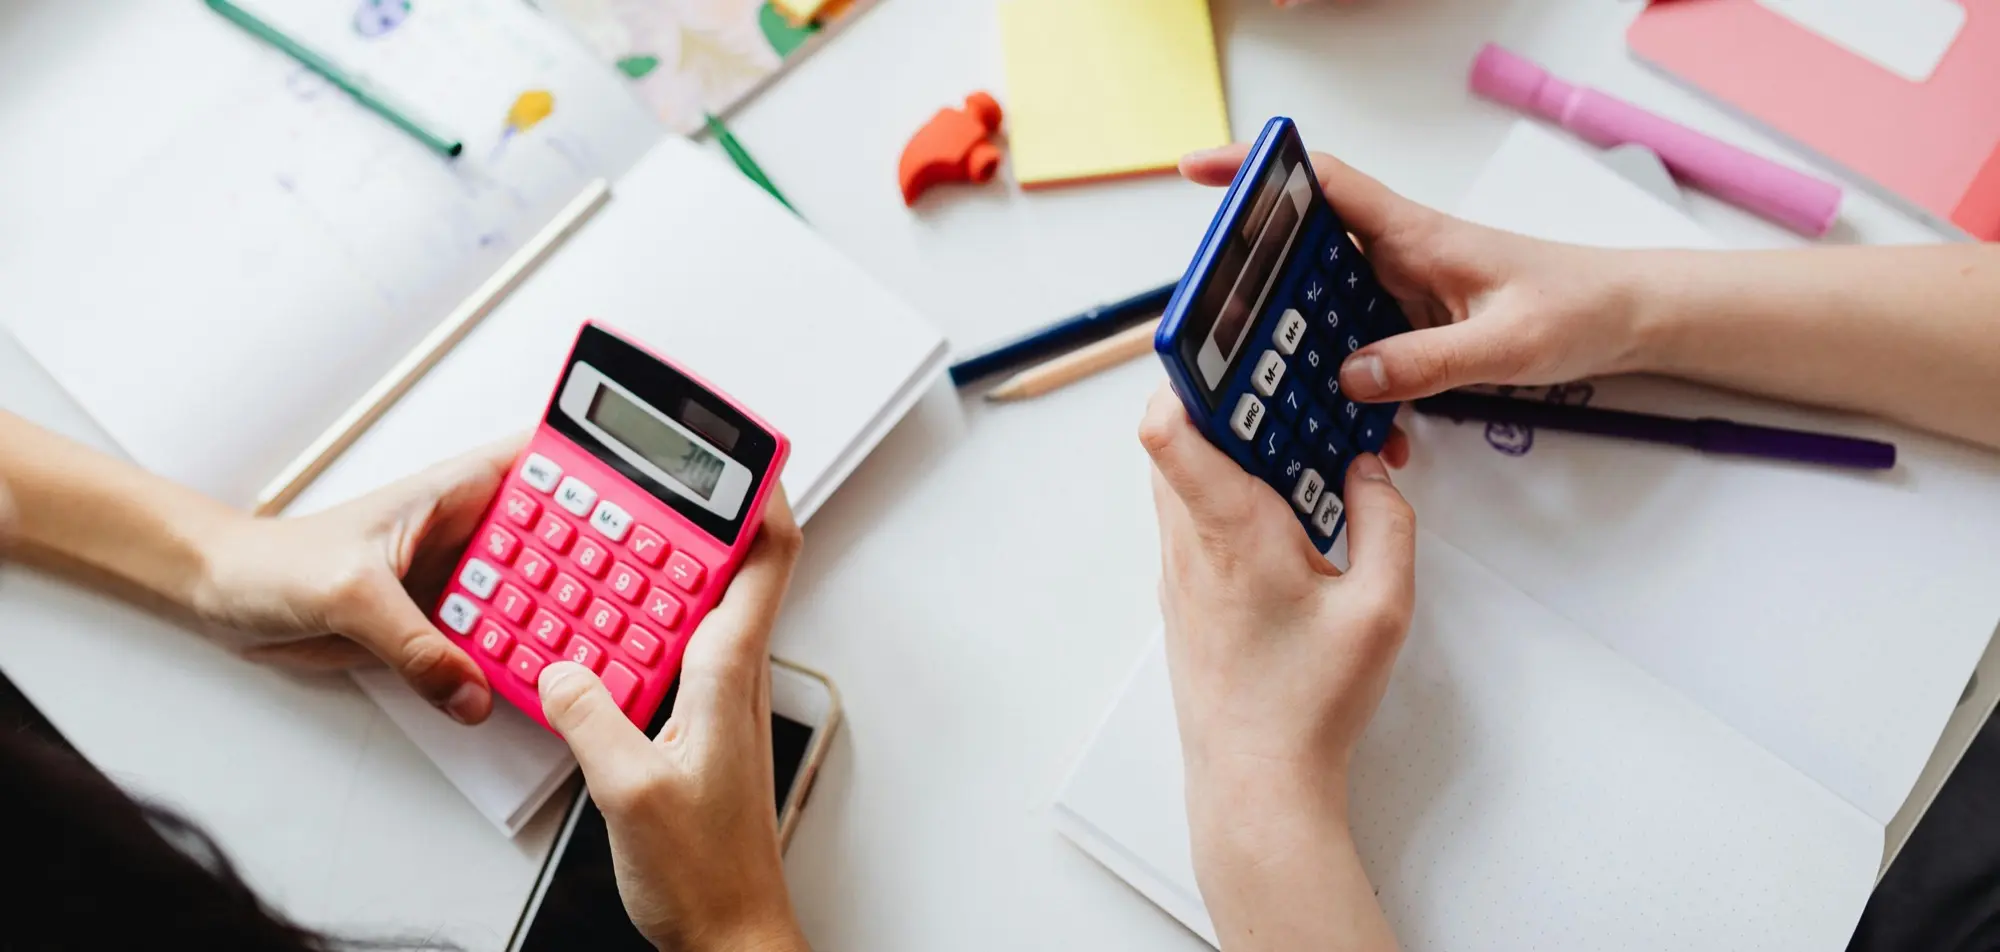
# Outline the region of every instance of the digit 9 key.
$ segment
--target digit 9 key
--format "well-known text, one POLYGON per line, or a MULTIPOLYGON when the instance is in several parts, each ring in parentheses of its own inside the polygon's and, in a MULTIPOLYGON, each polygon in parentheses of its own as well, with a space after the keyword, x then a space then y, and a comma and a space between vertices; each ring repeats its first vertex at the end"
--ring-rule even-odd
POLYGON ((575 661, 596 673, 627 716, 642 728, 649 724, 678 674, 688 638, 722 596, 746 557, 791 449, 788 440, 745 407, 683 368, 596 323, 584 323, 538 429, 503 483, 433 614, 434 621, 481 665, 495 691, 547 728, 536 685, 543 668, 557 660, 575 661))
POLYGON ((1354 401, 1341 391, 1338 370, 1348 356, 1374 342, 1412 329, 1396 301, 1381 288, 1374 271, 1323 194, 1295 125, 1287 118, 1271 119, 1225 196, 1223 204, 1163 317, 1155 343, 1172 385, 1200 432, 1239 464, 1286 499, 1317 548, 1326 552, 1345 530, 1344 489, 1347 468, 1357 455, 1380 452, 1390 434, 1397 406, 1354 401))

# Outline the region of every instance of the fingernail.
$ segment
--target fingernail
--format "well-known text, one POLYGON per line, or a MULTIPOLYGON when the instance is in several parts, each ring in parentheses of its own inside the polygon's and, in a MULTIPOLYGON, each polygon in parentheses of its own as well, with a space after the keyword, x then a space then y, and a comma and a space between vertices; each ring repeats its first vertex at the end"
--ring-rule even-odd
POLYGON ((1386 467, 1376 454, 1363 454, 1355 459, 1350 465, 1348 473, 1349 478, 1359 478, 1393 485, 1386 467))
POLYGON ((469 725, 475 723, 484 711, 484 706, 488 703, 485 689, 473 683, 464 683, 456 689, 444 706, 445 712, 459 723, 469 725))
POLYGON ((1352 397, 1366 398, 1385 392, 1388 387, 1385 369, 1380 358, 1369 354, 1360 354, 1349 359, 1341 372, 1341 381, 1352 397))

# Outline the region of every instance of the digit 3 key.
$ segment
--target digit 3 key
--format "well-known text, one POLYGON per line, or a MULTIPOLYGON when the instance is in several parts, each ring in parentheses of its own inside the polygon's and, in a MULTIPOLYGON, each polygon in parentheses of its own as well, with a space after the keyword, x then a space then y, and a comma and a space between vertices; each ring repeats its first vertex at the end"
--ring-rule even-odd
POLYGON ((1345 526, 1343 495, 1347 467, 1358 454, 1379 452, 1389 437, 1397 406, 1352 401, 1341 390, 1338 370, 1347 357, 1373 342, 1412 329, 1397 303, 1380 287, 1373 270, 1322 193, 1295 125, 1287 118, 1271 119, 1226 195, 1221 208, 1163 318, 1155 343, 1176 392, 1203 435, 1288 500, 1315 545, 1325 552, 1339 537, 1345 526))

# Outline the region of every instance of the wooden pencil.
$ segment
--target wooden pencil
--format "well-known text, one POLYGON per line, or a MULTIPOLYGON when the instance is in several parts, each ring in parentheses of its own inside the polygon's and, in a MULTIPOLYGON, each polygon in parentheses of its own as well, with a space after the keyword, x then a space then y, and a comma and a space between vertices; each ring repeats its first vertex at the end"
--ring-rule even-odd
POLYGON ((985 399, 995 402, 1012 402, 1039 397, 1153 352, 1153 342, 1160 323, 1154 320, 1130 328, 1116 335, 1022 372, 1008 379, 987 394, 985 399))

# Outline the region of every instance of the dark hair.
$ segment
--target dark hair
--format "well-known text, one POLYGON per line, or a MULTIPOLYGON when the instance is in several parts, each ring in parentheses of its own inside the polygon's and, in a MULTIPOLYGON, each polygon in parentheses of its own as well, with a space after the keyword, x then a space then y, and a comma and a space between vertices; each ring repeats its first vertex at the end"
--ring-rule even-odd
POLYGON ((294 924, 270 907, 246 884, 214 841, 194 824, 170 810, 135 801, 76 754, 23 730, 0 729, 0 834, 10 865, 4 932, 0 932, 0 947, 51 952, 152 947, 317 952, 348 948, 411 948, 410 944, 340 941, 294 924))

